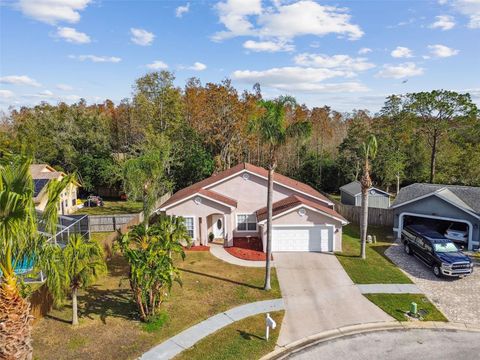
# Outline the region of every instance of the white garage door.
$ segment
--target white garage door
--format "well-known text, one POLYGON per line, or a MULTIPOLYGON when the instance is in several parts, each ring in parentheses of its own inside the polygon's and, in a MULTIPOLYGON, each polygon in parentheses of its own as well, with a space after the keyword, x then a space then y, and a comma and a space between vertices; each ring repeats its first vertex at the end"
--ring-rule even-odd
POLYGON ((303 226, 273 227, 272 238, 272 251, 282 252, 280 251, 333 251, 333 226, 321 225, 323 226, 313 226, 307 227, 303 226))

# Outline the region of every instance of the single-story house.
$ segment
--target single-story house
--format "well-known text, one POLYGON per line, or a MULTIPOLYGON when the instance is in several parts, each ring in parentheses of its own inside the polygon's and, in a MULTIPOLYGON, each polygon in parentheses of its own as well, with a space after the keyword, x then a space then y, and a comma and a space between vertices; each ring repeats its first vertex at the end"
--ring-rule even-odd
POLYGON ((425 223, 435 228, 439 231, 443 233, 453 224, 463 224, 468 231, 467 244, 469 250, 479 249, 480 245, 480 187, 474 187, 450 185, 415 183, 401 189, 391 208, 394 213, 394 231, 399 238, 403 227, 409 224, 416 223, 425 223))
MULTIPOLYGON (((340 188, 341 198, 341 203, 346 205, 361 206, 362 204, 361 183, 358 181, 354 181, 350 183, 345 185, 340 188)), ((390 208, 390 194, 380 189, 372 187, 367 191, 369 192, 368 201, 368 207, 375 208, 390 208)))
MULTIPOLYGON (((63 172, 57 171, 52 167, 47 164, 32 164, 30 167, 30 172, 34 182, 34 201, 36 210, 40 211, 44 211, 48 199, 47 185, 51 179, 61 180, 66 175, 63 172)), ((73 182, 65 188, 61 195, 59 203, 59 214, 64 215, 71 214, 77 210, 77 196, 79 184, 77 182, 73 182)))
MULTIPOLYGON (((216 239, 222 239, 225 246, 233 246, 233 238, 246 237, 254 237, 262 240, 264 252, 266 249, 266 224, 267 186, 268 170, 246 163, 242 163, 181 190, 172 195, 157 211, 183 217, 190 235, 196 245, 208 245, 210 234, 216 239)), ((308 185, 275 172, 273 194, 273 208, 272 247, 273 251, 341 251, 342 227, 348 222, 334 210, 334 204, 326 197, 308 185)))

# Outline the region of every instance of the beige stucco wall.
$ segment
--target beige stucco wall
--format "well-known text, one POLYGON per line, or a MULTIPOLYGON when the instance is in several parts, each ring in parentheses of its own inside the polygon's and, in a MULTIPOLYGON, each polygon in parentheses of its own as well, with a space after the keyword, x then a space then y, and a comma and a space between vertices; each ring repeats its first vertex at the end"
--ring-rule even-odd
MULTIPOLYGON (((64 214, 71 214, 77 210, 76 200, 77 198, 78 187, 73 184, 69 184, 61 194, 58 209, 59 214, 62 214, 62 202, 64 207, 64 214)), ((39 195, 39 201, 35 204, 35 208, 40 211, 44 211, 45 208, 48 201, 48 193, 45 185, 45 187, 39 195)))
POLYGON ((212 214, 226 214, 226 231, 228 239, 232 238, 231 212, 230 208, 200 196, 202 200, 200 204, 198 204, 193 200, 196 198, 188 199, 166 210, 166 215, 187 216, 193 216, 195 225, 195 238, 193 239, 196 245, 208 245, 208 237, 209 229, 207 219, 208 216, 212 214))
MULTIPOLYGON (((306 208, 305 207, 306 212, 304 216, 299 216, 298 210, 294 210, 283 215, 277 218, 272 221, 273 226, 278 225, 312 225, 310 226, 319 225, 334 225, 334 251, 342 251, 342 223, 339 221, 332 218, 306 208)), ((266 235, 267 228, 266 223, 262 228, 261 234, 264 250, 265 252, 266 246, 266 235)))

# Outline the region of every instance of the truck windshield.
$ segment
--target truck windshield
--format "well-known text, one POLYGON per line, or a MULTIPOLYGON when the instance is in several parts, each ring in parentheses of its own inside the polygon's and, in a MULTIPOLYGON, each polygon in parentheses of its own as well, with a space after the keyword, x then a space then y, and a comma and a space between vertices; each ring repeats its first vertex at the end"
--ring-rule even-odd
POLYGON ((445 253, 454 252, 458 252, 458 249, 454 243, 450 242, 445 242, 443 243, 435 243, 434 246, 434 251, 438 253, 445 253))

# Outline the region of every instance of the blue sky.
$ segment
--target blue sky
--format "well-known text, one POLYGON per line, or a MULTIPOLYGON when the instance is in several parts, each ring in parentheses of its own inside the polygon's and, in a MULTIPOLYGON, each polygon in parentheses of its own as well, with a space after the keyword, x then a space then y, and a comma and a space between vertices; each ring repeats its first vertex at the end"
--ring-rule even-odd
POLYGON ((229 77, 238 89, 249 89, 258 81, 266 97, 289 94, 310 106, 328 105, 340 112, 366 108, 378 112, 386 95, 442 88, 470 92, 476 102, 480 104, 480 0, 366 1, 264 1, 258 0, 176 1, 25 0, 0 2, 0 109, 35 104, 41 101, 55 103, 59 101, 74 102, 83 97, 90 103, 110 99, 116 102, 131 95, 133 81, 148 71, 166 69, 175 72, 177 85, 183 86, 186 79, 196 75, 203 82, 217 82, 229 77))

